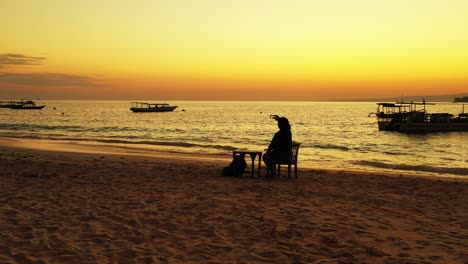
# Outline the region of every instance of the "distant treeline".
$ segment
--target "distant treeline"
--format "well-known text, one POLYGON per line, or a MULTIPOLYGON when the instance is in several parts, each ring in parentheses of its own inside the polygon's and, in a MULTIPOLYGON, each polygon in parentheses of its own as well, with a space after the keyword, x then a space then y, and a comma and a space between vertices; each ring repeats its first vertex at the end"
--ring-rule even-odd
POLYGON ((454 102, 468 102, 468 96, 464 97, 456 97, 454 100, 454 102))

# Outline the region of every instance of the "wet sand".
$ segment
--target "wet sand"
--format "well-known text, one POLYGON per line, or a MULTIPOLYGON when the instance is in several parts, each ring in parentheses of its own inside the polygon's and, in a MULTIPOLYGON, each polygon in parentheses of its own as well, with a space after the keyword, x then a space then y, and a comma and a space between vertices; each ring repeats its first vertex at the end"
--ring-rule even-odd
POLYGON ((96 146, 90 149, 67 145, 54 146, 35 146, 2 140, 0 146, 0 263, 468 263, 468 180, 460 178, 437 178, 310 169, 299 169, 299 179, 232 178, 219 176, 221 170, 230 161, 206 157, 196 159, 190 156, 157 154, 149 156, 96 146))

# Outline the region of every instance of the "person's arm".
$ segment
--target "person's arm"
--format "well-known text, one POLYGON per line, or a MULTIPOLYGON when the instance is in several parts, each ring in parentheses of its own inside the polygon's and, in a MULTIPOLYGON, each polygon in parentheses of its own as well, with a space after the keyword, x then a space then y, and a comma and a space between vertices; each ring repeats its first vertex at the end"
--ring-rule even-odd
POLYGON ((278 148, 279 140, 279 134, 277 133, 276 132, 269 146, 268 147, 268 151, 273 151, 278 148))

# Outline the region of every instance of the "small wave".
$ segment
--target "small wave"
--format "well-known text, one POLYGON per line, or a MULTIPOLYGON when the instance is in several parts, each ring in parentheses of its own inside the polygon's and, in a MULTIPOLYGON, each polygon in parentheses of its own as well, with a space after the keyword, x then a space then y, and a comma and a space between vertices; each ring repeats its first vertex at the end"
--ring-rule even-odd
MULTIPOLYGON (((127 132, 125 133, 132 132, 140 132, 143 130, 139 128, 127 127, 109 126, 104 126, 102 127, 98 127, 90 128, 87 130, 84 131, 103 133, 108 132, 127 132)), ((145 131, 147 131, 146 129, 145 131)))
POLYGON ((4 130, 27 131, 51 131, 58 130, 56 131, 79 132, 123 132, 121 131, 128 132, 138 132, 142 130, 140 129, 129 127, 107 126, 109 127, 90 127, 71 125, 48 125, 26 124, 0 124, 0 130, 4 130))
POLYGON ((188 148, 207 148, 214 149, 231 151, 237 149, 235 147, 227 145, 220 145, 200 144, 185 142, 180 142, 176 141, 172 142, 168 141, 147 141, 149 140, 137 141, 122 140, 114 139, 97 139, 96 142, 114 144, 130 144, 143 145, 164 146, 168 146, 188 148))
POLYGON ((358 162, 353 162, 354 164, 368 166, 373 167, 390 169, 394 170, 411 171, 427 172, 443 174, 450 174, 466 176, 468 175, 468 168, 451 167, 438 167, 426 165, 418 165, 396 164, 391 164, 382 162, 370 161, 356 161, 358 162))
POLYGON ((381 153, 388 155, 396 156, 403 155, 404 155, 404 153, 400 153, 392 151, 384 151, 381 153))
POLYGON ((94 141, 102 143, 117 144, 128 144, 149 145, 170 146, 182 147, 186 147, 187 148, 201 146, 201 145, 183 142, 174 142, 154 141, 144 140, 138 141, 134 141, 118 139, 95 139, 94 141))
POLYGON ((226 151, 233 151, 239 148, 232 146, 228 145, 212 144, 201 144, 185 142, 175 141, 162 141, 140 140, 111 139, 102 139, 84 138, 68 137, 64 135, 58 134, 51 135, 51 134, 46 135, 42 134, 20 134, 13 132, 1 132, 0 136, 15 138, 43 139, 50 140, 60 141, 81 142, 93 142, 109 144, 127 144, 138 145, 157 146, 161 146, 178 147, 190 149, 190 148, 207 149, 226 151))
POLYGON ((41 130, 80 130, 81 126, 54 126, 42 125, 22 124, 0 124, 0 129, 9 130, 17 130, 21 131, 26 130, 24 131, 41 130))
POLYGON ((47 136, 38 134, 30 133, 23 133, 21 134, 14 131, 9 131, 5 132, 0 132, 0 137, 15 138, 34 139, 39 139, 58 140, 66 140, 66 139, 65 135, 61 134, 48 134, 47 136))
POLYGON ((348 147, 335 145, 328 144, 326 145, 320 145, 316 144, 312 146, 315 148, 326 149, 334 149, 344 151, 349 151, 350 149, 348 147))

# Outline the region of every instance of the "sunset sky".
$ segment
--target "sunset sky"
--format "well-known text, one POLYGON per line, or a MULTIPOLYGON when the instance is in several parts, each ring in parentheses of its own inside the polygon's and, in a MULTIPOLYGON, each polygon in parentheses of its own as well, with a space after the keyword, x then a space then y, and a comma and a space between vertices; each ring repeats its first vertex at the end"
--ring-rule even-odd
POLYGON ((36 98, 47 99, 99 99, 212 100, 327 100, 467 93, 468 89, 468 0, 205 0, 39 0, 0 1, 0 99, 36 98))

